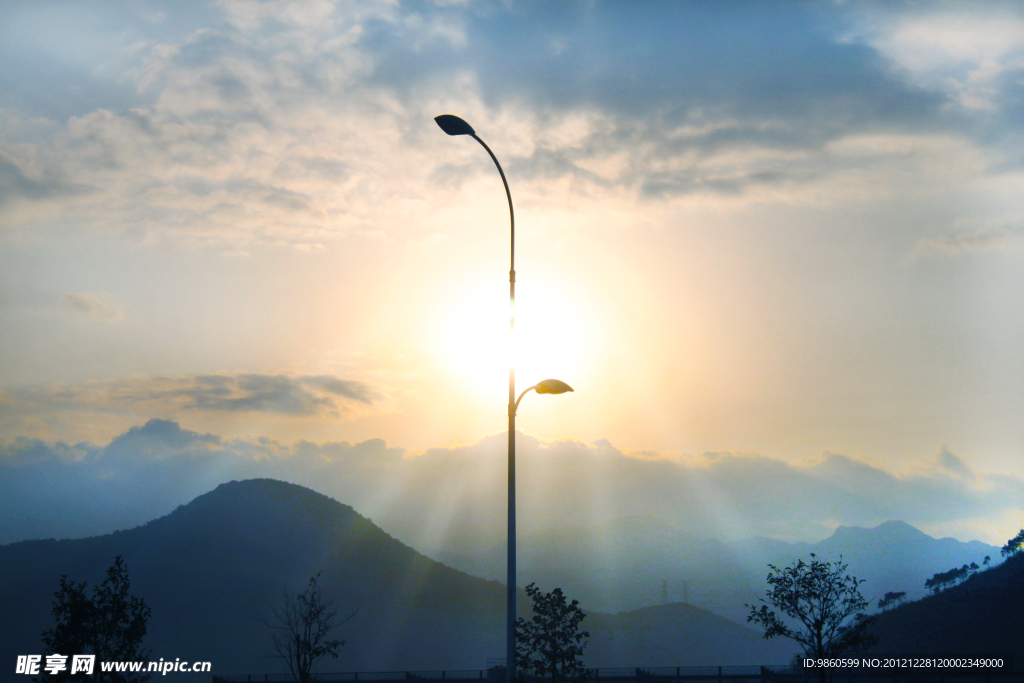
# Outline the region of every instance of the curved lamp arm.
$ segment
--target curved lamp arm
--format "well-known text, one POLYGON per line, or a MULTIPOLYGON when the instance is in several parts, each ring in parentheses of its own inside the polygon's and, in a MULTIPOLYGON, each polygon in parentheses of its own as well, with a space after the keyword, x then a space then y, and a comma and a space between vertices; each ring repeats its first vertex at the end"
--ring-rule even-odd
POLYGON ((509 187, 503 170, 498 160, 492 151, 480 137, 478 137, 471 125, 459 117, 452 115, 440 115, 435 117, 435 121, 444 132, 450 136, 463 135, 469 135, 483 146, 497 167, 505 189, 509 207, 512 239, 511 264, 510 277, 514 282, 514 211, 509 187))
POLYGON ((530 390, 534 390, 539 394, 559 394, 567 392, 574 392, 573 388, 566 383, 556 379, 546 379, 524 390, 519 396, 511 408, 510 416, 515 416, 519 405, 522 399, 530 390))

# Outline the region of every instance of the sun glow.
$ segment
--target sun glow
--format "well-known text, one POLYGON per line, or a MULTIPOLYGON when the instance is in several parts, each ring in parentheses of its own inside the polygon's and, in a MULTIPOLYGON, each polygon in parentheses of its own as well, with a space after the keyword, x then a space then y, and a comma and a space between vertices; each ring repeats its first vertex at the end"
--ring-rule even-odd
POLYGON ((503 290, 493 286, 481 287, 468 283, 449 299, 447 308, 440 316, 441 323, 435 336, 436 349, 446 368, 466 380, 467 389, 482 394, 492 394, 507 385, 510 360, 514 361, 517 393, 543 379, 551 377, 562 379, 572 385, 582 374, 591 372, 589 360, 592 356, 595 325, 578 298, 553 282, 537 281, 529 284, 517 283, 514 339, 509 330, 509 294, 506 282, 503 290))

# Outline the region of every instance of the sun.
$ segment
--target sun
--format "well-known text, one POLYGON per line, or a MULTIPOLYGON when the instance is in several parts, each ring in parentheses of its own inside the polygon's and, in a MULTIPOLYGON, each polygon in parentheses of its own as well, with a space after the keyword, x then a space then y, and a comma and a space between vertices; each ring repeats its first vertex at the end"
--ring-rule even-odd
POLYGON ((545 378, 558 378, 571 384, 587 371, 595 340, 593 320, 577 294, 553 281, 536 280, 532 282, 517 282, 514 338, 509 332, 509 285, 467 283, 454 296, 449 296, 435 332, 435 349, 442 360, 445 370, 461 377, 468 390, 482 394, 491 394, 507 385, 510 360, 514 361, 517 387, 519 391, 545 378))

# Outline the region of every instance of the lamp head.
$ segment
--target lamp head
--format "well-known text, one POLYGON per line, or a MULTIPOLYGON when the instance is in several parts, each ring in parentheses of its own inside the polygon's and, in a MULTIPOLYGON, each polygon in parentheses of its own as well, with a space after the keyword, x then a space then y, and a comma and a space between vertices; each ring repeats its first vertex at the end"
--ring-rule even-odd
POLYGON ((546 379, 538 383, 535 387, 536 394, 559 394, 574 391, 571 386, 557 379, 546 379))
POLYGON ((465 120, 453 115, 440 115, 435 117, 435 121, 444 132, 451 136, 460 135, 476 135, 474 130, 465 120))

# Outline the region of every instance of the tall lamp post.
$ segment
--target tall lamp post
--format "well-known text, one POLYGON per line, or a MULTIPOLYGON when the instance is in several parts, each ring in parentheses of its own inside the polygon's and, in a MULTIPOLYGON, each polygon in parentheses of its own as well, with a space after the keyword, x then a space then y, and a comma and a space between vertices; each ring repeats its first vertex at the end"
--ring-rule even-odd
MULTIPOLYGON (((527 392, 534 390, 539 394, 549 393, 558 394, 573 390, 567 383, 554 379, 548 379, 526 389, 517 398, 515 392, 514 352, 510 357, 509 378, 508 428, 508 544, 507 549, 506 682, 511 683, 516 675, 516 647, 515 643, 516 621, 516 527, 515 504, 515 417, 520 402, 527 392)), ((511 234, 511 253, 509 277, 510 289, 510 336, 514 333, 515 320, 514 313, 515 290, 514 247, 514 211, 509 187, 501 166, 493 152, 466 121, 454 115, 438 115, 434 120, 447 135, 469 135, 483 146, 497 167, 506 192, 510 212, 511 234)))

